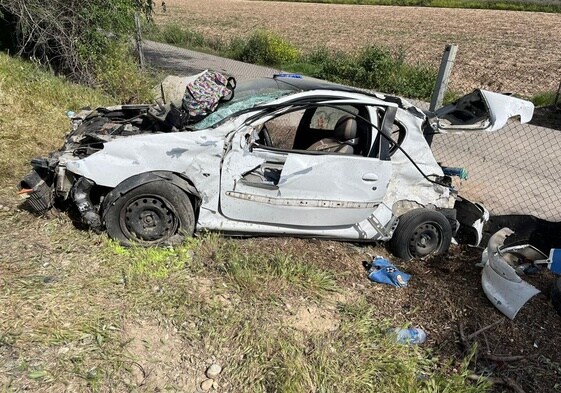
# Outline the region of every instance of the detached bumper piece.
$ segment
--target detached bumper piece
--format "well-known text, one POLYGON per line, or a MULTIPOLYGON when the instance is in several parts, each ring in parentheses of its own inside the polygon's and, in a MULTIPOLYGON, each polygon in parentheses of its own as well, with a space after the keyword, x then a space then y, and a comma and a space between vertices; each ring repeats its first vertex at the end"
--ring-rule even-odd
POLYGON ((493 304, 497 308, 510 319, 514 319, 517 314, 524 305, 534 296, 540 292, 537 288, 526 282, 519 277, 516 270, 513 266, 522 261, 535 262, 547 258, 542 252, 529 244, 503 247, 504 242, 506 238, 514 233, 510 228, 503 228, 497 232, 490 238, 487 249, 483 251, 482 258, 483 269, 482 274, 482 284, 483 290, 487 297, 493 304))
POLYGON ((46 175, 41 175, 35 170, 33 170, 22 179, 18 186, 18 194, 27 197, 21 205, 21 208, 36 214, 44 214, 53 206, 54 200, 53 189, 50 183, 52 183, 52 176, 46 175))

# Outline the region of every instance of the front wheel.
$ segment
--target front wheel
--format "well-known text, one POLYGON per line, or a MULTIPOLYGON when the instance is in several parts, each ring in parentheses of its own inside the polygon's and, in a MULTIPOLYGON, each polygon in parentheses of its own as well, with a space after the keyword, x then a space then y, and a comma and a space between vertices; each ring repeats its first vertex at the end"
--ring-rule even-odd
POLYGON ((409 260, 415 258, 421 258, 430 255, 436 255, 441 254, 448 250, 452 237, 452 230, 448 219, 441 213, 437 211, 423 208, 412 210, 402 215, 390 241, 390 250, 396 256, 404 260, 409 260))
POLYGON ((105 216, 105 221, 108 235, 124 245, 131 245, 135 244, 145 246, 175 243, 179 243, 194 232, 195 218, 191 201, 185 192, 173 184, 166 181, 155 181, 140 186, 128 192, 118 199, 109 207, 105 216))

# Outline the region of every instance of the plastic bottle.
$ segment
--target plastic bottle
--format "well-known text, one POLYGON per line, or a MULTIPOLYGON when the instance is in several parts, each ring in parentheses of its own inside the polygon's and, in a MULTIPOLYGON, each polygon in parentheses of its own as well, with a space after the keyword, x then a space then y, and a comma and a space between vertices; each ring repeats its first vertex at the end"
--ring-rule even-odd
POLYGON ((427 336, 424 330, 417 328, 411 328, 401 329, 397 328, 392 330, 392 334, 395 338, 397 343, 404 344, 421 344, 425 342, 427 336))

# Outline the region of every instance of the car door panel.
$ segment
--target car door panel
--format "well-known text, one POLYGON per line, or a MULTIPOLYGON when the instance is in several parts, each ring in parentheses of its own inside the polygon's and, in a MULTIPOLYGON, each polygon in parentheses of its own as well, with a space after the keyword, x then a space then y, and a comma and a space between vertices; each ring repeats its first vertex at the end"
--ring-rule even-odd
POLYGON ((367 157, 333 154, 310 154, 300 151, 279 152, 253 146, 247 142, 248 133, 243 132, 233 138, 232 149, 224 156, 221 184, 221 211, 224 216, 232 220, 299 227, 335 227, 352 225, 367 218, 382 201, 391 175, 391 162, 367 157), (276 172, 280 171, 277 183, 274 176, 265 176, 266 169, 276 172))

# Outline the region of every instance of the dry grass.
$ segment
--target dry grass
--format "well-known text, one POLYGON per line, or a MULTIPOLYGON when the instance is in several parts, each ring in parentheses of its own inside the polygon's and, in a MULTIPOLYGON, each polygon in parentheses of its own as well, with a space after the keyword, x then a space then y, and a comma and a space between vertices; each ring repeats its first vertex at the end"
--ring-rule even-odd
POLYGON ((484 87, 498 91, 509 91, 528 96, 544 91, 555 89, 559 82, 559 66, 561 62, 561 41, 555 38, 561 34, 561 14, 486 10, 446 9, 388 6, 368 6, 235 0, 168 0, 166 14, 158 6, 156 19, 158 23, 176 22, 210 37, 228 38, 247 35, 256 29, 266 29, 276 32, 305 51, 321 46, 349 51, 372 44, 404 47, 410 61, 419 61, 437 66, 445 43, 459 43, 459 51, 450 89, 457 91, 468 91, 477 87, 484 87))

